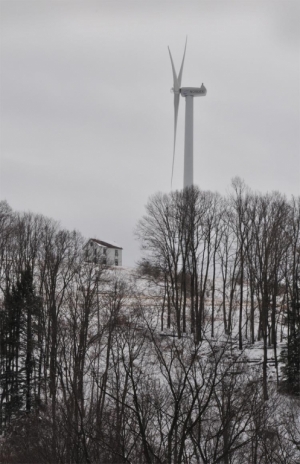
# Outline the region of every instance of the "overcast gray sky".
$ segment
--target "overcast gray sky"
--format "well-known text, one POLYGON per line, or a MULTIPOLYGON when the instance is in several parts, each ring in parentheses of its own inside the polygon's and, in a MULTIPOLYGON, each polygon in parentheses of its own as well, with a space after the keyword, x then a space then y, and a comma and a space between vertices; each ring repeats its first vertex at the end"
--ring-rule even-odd
MULTIPOLYGON (((233 176, 240 176, 252 189, 264 192, 277 190, 290 196, 300 194, 299 47, 299 1, 282 0, 143 1, 95 1, 1 0, 1 197, 17 210, 41 213, 60 221, 63 227, 80 230, 86 237, 115 240, 124 248, 123 263, 130 266, 141 256, 133 234, 136 223, 143 214, 148 197, 157 191, 170 192, 173 133, 173 114, 172 75, 167 46, 171 48, 176 68, 180 67, 186 34, 188 42, 182 82, 183 86, 207 86, 207 97, 194 100, 194 180, 200 188, 227 193, 233 176)), ((183 182, 184 102, 181 98, 178 126, 178 138, 173 187, 181 190, 183 182)))

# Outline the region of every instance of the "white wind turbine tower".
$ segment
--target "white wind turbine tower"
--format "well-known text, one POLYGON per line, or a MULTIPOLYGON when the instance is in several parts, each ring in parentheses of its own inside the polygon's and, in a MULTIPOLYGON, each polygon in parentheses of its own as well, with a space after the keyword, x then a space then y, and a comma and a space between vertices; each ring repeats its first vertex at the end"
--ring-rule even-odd
POLYGON ((179 74, 177 76, 169 46, 168 47, 172 66, 173 76, 173 87, 172 91, 174 92, 174 137, 173 156, 172 173, 171 184, 172 184, 174 165, 175 153, 176 137, 179 102, 180 95, 185 98, 186 103, 185 120, 185 133, 184 156, 184 188, 193 186, 193 103, 194 97, 205 96, 207 92, 203 84, 202 84, 200 88, 192 87, 181 87, 182 74, 186 50, 186 44, 179 74))

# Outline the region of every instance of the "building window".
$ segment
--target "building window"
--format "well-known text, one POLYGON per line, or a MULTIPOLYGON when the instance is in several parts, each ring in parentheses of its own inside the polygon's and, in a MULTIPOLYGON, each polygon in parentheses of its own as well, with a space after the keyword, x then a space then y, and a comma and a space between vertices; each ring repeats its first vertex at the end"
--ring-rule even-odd
POLYGON ((118 266, 118 259, 115 259, 115 266, 118 266))
POLYGON ((118 250, 115 250, 115 257, 118 257, 118 250))
POLYGON ((107 251, 105 247, 103 250, 103 254, 106 255, 106 251, 107 251))
POLYGON ((106 258, 104 258, 103 261, 103 265, 106 265, 107 263, 106 258))

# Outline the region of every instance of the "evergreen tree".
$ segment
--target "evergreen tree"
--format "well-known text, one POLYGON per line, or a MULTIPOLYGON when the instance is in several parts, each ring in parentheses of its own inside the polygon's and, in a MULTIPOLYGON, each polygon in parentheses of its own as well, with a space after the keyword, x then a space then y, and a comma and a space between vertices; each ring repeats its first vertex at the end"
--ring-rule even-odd
POLYGON ((299 278, 296 278, 291 305, 291 307, 288 311, 288 332, 287 349, 282 351, 282 359, 284 366, 282 369, 284 386, 288 393, 300 396, 300 297, 299 278))
POLYGON ((18 411, 23 410, 30 411, 32 404, 32 377, 34 361, 34 337, 33 322, 38 313, 40 305, 40 299, 35 292, 32 271, 28 266, 21 274, 16 284, 6 290, 3 307, 0 313, 0 366, 1 407, 2 423, 5 425, 18 411))
POLYGON ((8 423, 13 413, 13 412, 22 408, 21 381, 20 355, 21 341, 21 329, 24 324, 23 317, 21 311, 17 289, 15 286, 6 290, 3 309, 1 312, 1 388, 2 394, 1 403, 2 415, 4 424, 8 423))

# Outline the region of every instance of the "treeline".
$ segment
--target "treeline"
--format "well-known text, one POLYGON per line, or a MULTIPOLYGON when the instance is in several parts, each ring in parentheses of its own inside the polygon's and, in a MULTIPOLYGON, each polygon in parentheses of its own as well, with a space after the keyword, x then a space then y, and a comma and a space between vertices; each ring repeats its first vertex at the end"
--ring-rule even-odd
MULTIPOLYGON (((139 222, 137 234, 147 255, 140 265, 145 274, 151 275, 158 282, 164 282, 164 302, 162 313, 166 312, 167 328, 175 327, 179 338, 186 332, 194 334, 196 342, 200 342, 208 325, 210 333, 214 338, 216 321, 221 320, 224 332, 229 335, 237 335, 239 350, 243 349, 244 343, 252 344, 256 341, 263 341, 264 362, 263 368, 264 399, 268 399, 267 376, 268 347, 273 347, 277 379, 279 375, 278 362, 278 341, 286 340, 285 360, 288 366, 285 370, 285 380, 289 391, 300 394, 300 291, 300 198, 293 198, 289 201, 278 192, 264 195, 252 192, 238 177, 232 181, 232 193, 226 197, 194 188, 173 192, 169 195, 157 194, 150 199, 146 207, 146 214, 139 222)), ((165 318, 161 317, 161 329, 164 330, 165 318)))
POLYGON ((14 213, 6 202, 0 202, 0 224, 1 230, 0 241, 0 286, 2 295, 0 316, 1 352, 0 360, 1 376, 1 398, 0 425, 3 431, 18 411, 30 412, 32 408, 43 402, 48 403, 51 396, 53 418, 56 414, 56 390, 58 370, 57 361, 59 341, 61 336, 60 325, 66 302, 72 298, 71 290, 78 279, 83 278, 80 272, 80 255, 84 240, 79 233, 62 230, 56 222, 42 216, 29 213, 24 214, 14 213))
POLYGON ((86 241, 79 233, 63 230, 54 220, 30 213, 16 213, 4 202, 0 202, 0 424, 1 428, 0 453, 2 462, 14 464, 133 463, 259 463, 298 463, 300 455, 300 408, 297 400, 277 393, 276 384, 267 382, 267 350, 273 346, 278 374, 277 340, 283 340, 287 346, 285 355, 284 388, 291 393, 299 393, 299 255, 299 200, 288 201, 279 194, 265 195, 253 194, 236 179, 233 193, 229 198, 196 189, 155 196, 150 200, 137 231, 147 256, 135 274, 86 263, 82 249, 86 241), (250 366, 243 350, 244 346, 262 339, 265 356, 263 366, 250 366))

